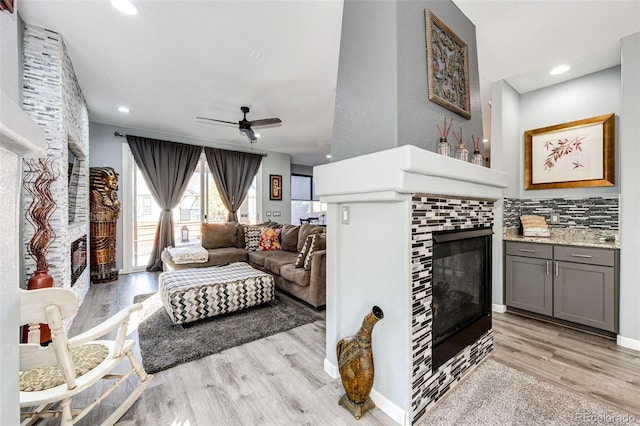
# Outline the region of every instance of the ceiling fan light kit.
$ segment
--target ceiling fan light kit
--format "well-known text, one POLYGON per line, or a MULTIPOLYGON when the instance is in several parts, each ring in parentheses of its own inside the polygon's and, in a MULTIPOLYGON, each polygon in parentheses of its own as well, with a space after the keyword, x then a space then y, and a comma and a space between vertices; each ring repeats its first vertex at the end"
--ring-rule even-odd
POLYGON ((251 121, 247 120, 246 115, 250 112, 250 108, 246 106, 242 106, 240 109, 243 114, 243 119, 237 122, 233 122, 203 117, 195 117, 198 119, 229 124, 237 124, 240 132, 244 133, 253 144, 261 136, 253 131, 252 127, 263 126, 282 123, 279 118, 272 118, 253 120, 251 121))

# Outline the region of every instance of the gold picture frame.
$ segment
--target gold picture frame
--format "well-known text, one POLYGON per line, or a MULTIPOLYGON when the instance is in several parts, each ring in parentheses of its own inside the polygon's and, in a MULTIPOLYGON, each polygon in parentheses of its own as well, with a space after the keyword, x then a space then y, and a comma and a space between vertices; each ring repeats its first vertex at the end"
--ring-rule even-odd
POLYGON ((425 11, 427 63, 429 94, 429 100, 442 106, 467 119, 471 119, 469 64, 468 45, 427 8, 425 11))
POLYGON ((527 131, 524 134, 524 163, 525 190, 611 186, 615 185, 615 114, 611 113, 594 117, 527 131))
POLYGON ((270 175, 270 200, 282 200, 282 175, 270 175))

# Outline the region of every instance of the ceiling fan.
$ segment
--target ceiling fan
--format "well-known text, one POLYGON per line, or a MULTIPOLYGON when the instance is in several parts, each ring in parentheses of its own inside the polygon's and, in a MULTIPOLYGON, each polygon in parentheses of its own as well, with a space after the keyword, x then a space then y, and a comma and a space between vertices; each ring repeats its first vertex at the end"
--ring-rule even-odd
POLYGON ((253 120, 251 121, 247 120, 246 116, 249 112, 251 108, 243 106, 240 108, 244 115, 243 119, 237 122, 233 122, 203 117, 195 117, 198 119, 216 122, 238 125, 239 130, 245 134, 253 144, 256 140, 257 142, 258 135, 253 131, 252 127, 262 126, 281 123, 281 120, 278 118, 272 118, 253 120))

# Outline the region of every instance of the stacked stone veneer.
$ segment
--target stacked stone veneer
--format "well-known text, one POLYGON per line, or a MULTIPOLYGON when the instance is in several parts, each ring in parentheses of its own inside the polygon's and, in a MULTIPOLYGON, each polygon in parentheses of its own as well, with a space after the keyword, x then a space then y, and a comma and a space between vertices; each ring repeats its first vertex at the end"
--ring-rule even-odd
POLYGON ((412 201, 412 222, 411 226, 412 242, 412 365, 412 418, 414 422, 418 420, 442 397, 463 378, 470 368, 477 364, 492 350, 493 334, 491 329, 479 339, 441 366, 437 371, 432 373, 432 264, 433 232, 490 227, 493 223, 493 201, 449 198, 419 194, 414 194, 412 201))
POLYGON ((539 215, 545 217, 551 227, 560 228, 619 230, 619 198, 615 197, 607 198, 597 197, 589 198, 565 198, 543 199, 512 199, 508 198, 504 199, 503 220, 503 226, 508 228, 521 226, 519 219, 521 215, 539 215), (551 224, 551 214, 559 214, 559 223, 551 224))
MULTIPOLYGON (((49 271, 54 277, 55 286, 71 288, 71 265, 70 254, 72 242, 86 234, 89 239, 89 126, 88 109, 62 38, 59 34, 36 26, 25 25, 23 41, 23 108, 37 124, 43 128, 48 146, 48 155, 54 159, 53 168, 58 177, 51 187, 57 207, 50 220, 56 236, 50 248, 48 257, 49 271), (76 158, 71 181, 76 186, 75 209, 69 214, 68 152, 70 148, 76 158)), ((33 228, 26 221, 24 225, 24 284, 35 270, 35 261, 26 253, 26 246, 33 233, 33 228)), ((85 269, 72 288, 82 301, 89 288, 89 268, 85 269)), ((32 200, 23 192, 23 210, 32 200)))

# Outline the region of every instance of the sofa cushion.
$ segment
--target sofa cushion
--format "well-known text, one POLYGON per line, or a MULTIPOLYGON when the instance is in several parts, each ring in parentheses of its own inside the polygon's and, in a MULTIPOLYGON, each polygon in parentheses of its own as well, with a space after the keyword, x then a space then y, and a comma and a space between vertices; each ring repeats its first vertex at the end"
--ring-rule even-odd
POLYGON ((162 253, 161 258, 164 264, 166 270, 175 270, 198 267, 207 267, 214 266, 226 263, 239 262, 248 262, 247 250, 233 247, 228 248, 221 248, 208 250, 209 258, 207 262, 203 263, 175 264, 172 259, 170 252, 166 250, 162 253))
POLYGON ((287 280, 295 283, 298 285, 306 287, 309 286, 310 282, 311 272, 305 270, 301 268, 295 268, 293 264, 287 264, 282 266, 280 270, 280 274, 283 278, 287 280))
POLYGON ((266 259, 272 256, 276 256, 283 251, 277 250, 275 251, 249 251, 248 253, 249 261, 261 267, 265 267, 265 259, 266 259))
POLYGON ((235 247, 236 243, 236 228, 237 224, 233 221, 228 223, 203 223, 201 226, 201 236, 202 246, 206 249, 215 249, 220 248, 235 247))
POLYGON ((236 229, 236 247, 239 248, 246 249, 245 234, 245 229, 246 225, 239 223, 238 222, 236 229))
POLYGON ((273 255, 265 258, 264 261, 264 268, 268 271, 279 276, 282 266, 289 264, 293 264, 297 254, 280 250, 273 255))
POLYGON ((306 271, 311 269, 311 260, 314 253, 318 251, 326 249, 326 234, 322 233, 323 234, 317 233, 313 233, 307 238, 311 238, 310 246, 306 253, 303 267, 306 271))
POLYGON ((312 224, 301 224, 300 227, 298 236, 297 251, 298 252, 302 251, 303 246, 306 240, 307 236, 315 232, 320 233, 324 233, 326 229, 324 226, 320 226, 312 224))
POLYGON ((257 226, 244 226, 245 232, 244 231, 245 242, 245 249, 250 251, 254 251, 258 249, 259 243, 260 241, 261 227, 257 226))
POLYGON ((316 234, 312 234, 307 236, 304 243, 302 248, 298 254, 296 259, 294 263, 294 267, 297 268, 302 268, 304 265, 305 260, 308 252, 313 242, 313 235, 315 235, 316 234))
POLYGON ((281 235, 280 239, 282 250, 296 253, 298 252, 297 245, 298 241, 298 237, 300 226, 293 225, 289 224, 284 224, 281 229, 281 235))
POLYGON ((281 246, 280 239, 281 229, 267 228, 260 228, 260 237, 258 246, 256 250, 264 251, 281 250, 281 246))

